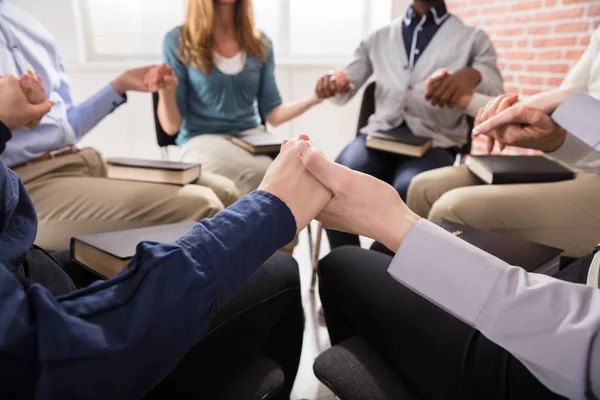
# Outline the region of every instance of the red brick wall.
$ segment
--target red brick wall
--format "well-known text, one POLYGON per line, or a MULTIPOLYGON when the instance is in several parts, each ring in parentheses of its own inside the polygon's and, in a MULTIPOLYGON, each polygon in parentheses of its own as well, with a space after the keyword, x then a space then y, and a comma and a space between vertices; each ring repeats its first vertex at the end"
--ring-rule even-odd
MULTIPOLYGON (((530 95, 559 86, 569 69, 577 62, 589 43, 591 35, 600 24, 600 0, 446 0, 449 9, 467 23, 478 26, 485 30, 493 41, 497 50, 499 67, 504 76, 506 92, 530 95)), ((477 140, 473 147, 474 153, 482 150, 482 144, 477 140)), ((508 149, 504 152, 514 152, 514 149, 508 149)))

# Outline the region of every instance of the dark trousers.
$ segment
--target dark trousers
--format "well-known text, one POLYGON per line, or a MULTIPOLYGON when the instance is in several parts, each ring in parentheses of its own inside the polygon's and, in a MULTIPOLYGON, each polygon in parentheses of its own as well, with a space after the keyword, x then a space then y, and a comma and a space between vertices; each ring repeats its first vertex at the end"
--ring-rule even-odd
MULTIPOLYGON (((426 171, 452 165, 456 155, 456 149, 446 149, 436 148, 430 149, 421 159, 372 149, 366 147, 366 136, 359 134, 353 141, 348 144, 335 161, 354 170, 371 175, 392 185, 405 201, 411 180, 417 175, 426 171)), ((360 245, 358 236, 328 229, 327 234, 332 249, 344 245, 360 245)))
POLYGON ((490 400, 533 399, 540 400, 561 398, 548 390, 515 358, 507 351, 490 341, 479 332, 394 280, 386 271, 393 259, 388 255, 351 246, 337 249, 319 263, 320 293, 332 345, 354 336, 359 336, 367 342, 384 358, 403 381, 420 399, 457 399, 490 400))
MULTIPOLYGON (((304 317, 301 298, 299 272, 296 261, 289 255, 282 253, 276 253, 243 284, 234 295, 217 313, 212 322, 210 331, 189 351, 173 372, 146 395, 145 399, 215 399, 227 387, 228 383, 254 359, 259 355, 263 355, 275 361, 283 370, 285 377, 285 385, 275 398, 279 400, 289 399, 299 365, 302 345, 304 325, 304 317)), ((63 261, 65 270, 72 272, 82 269, 69 262, 65 254, 59 254, 57 258, 63 261)), ((169 346, 166 344, 157 342, 156 346, 169 346)), ((90 277, 84 276, 84 281, 90 277)))

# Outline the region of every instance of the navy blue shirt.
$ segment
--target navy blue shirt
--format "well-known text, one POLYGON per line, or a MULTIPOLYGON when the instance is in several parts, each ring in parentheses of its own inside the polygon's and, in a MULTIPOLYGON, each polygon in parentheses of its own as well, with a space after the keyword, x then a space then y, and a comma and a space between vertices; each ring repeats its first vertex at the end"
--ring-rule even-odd
POLYGON ((409 7, 405 15, 402 27, 403 38, 410 69, 412 70, 416 64, 420 56, 424 51, 443 23, 447 20, 450 15, 446 7, 445 2, 442 2, 431 8, 419 19, 412 6, 409 7))
POLYGON ((6 145, 6 143, 10 140, 12 136, 11 132, 5 124, 0 121, 0 154, 2 154, 5 149, 6 145))
POLYGON ((163 244, 147 242, 139 244, 134 258, 117 277, 55 299, 43 286, 34 285, 24 291, 13 274, 36 237, 37 221, 33 205, 18 176, 0 160, 0 399, 138 399, 172 371, 188 350, 203 336, 216 312, 251 274, 278 249, 292 240, 296 229, 294 217, 288 207, 278 198, 266 192, 255 191, 212 218, 204 220, 176 242, 163 244))

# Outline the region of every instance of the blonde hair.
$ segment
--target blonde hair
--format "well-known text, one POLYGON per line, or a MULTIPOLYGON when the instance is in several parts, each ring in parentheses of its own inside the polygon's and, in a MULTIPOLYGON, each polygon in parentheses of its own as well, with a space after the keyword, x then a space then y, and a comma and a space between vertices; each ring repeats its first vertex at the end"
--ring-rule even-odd
MULTIPOLYGON (((180 49, 179 60, 185 64, 189 64, 207 74, 211 73, 214 67, 214 60, 213 55, 215 44, 213 31, 214 27, 214 0, 189 0, 184 24, 182 28, 180 39, 180 49)), ((254 21, 254 14, 251 0, 236 0, 233 25, 236 31, 236 38, 241 49, 249 55, 257 58, 263 63, 267 61, 267 46, 260 32, 256 27, 254 21)))

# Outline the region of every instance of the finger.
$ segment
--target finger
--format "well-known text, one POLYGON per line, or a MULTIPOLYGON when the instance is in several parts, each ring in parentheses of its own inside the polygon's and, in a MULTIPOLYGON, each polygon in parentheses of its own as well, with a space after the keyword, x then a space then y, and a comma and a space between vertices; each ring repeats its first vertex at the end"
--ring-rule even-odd
POLYGON ((430 99, 431 104, 435 106, 436 106, 440 104, 440 97, 449 89, 452 84, 453 83, 451 78, 447 76, 444 80, 438 87, 432 95, 430 99))
POLYGON ((501 143, 499 143, 499 151, 501 152, 506 148, 505 144, 501 143))
POLYGON ((517 103, 519 98, 518 95, 509 95, 505 97, 500 101, 497 111, 496 109, 496 114, 507 109, 516 103, 517 103))
POLYGON ((296 144, 296 149, 305 168, 318 180, 325 186, 332 190, 335 194, 338 185, 341 180, 340 177, 346 167, 340 165, 332 162, 321 152, 313 145, 309 142, 301 141, 296 144))
POLYGON ((299 134, 298 140, 301 141, 310 141, 310 137, 309 136, 305 134, 301 134, 300 136, 299 134))
POLYGON ((487 154, 493 153, 492 152, 495 145, 495 142, 494 138, 486 136, 485 138, 486 142, 486 148, 487 154))
MULTIPOLYGON (((480 108, 475 119, 475 126, 477 126, 483 121, 481 118, 483 114, 484 110, 484 108, 480 108)), ((479 134, 475 132, 475 129, 473 132, 474 136, 476 136, 479 134)))
POLYGON ((504 98, 505 96, 503 95, 499 96, 492 100, 487 104, 481 117, 482 120, 485 121, 490 118, 496 115, 497 113, 496 111, 501 102, 504 98))
POLYGON ((486 134, 505 125, 518 123, 523 124, 527 124, 527 116, 523 109, 527 109, 527 107, 510 107, 502 112, 485 120, 476 126, 473 131, 477 135, 486 134))
POLYGON ((440 106, 443 106, 452 107, 450 103, 455 94, 459 93, 458 87, 454 85, 452 85, 441 95, 440 100, 440 106))
POLYGON ((436 88, 442 80, 447 76, 449 72, 448 69, 443 68, 436 71, 427 79, 425 86, 426 91, 429 91, 430 89, 434 89, 434 85, 436 88))

